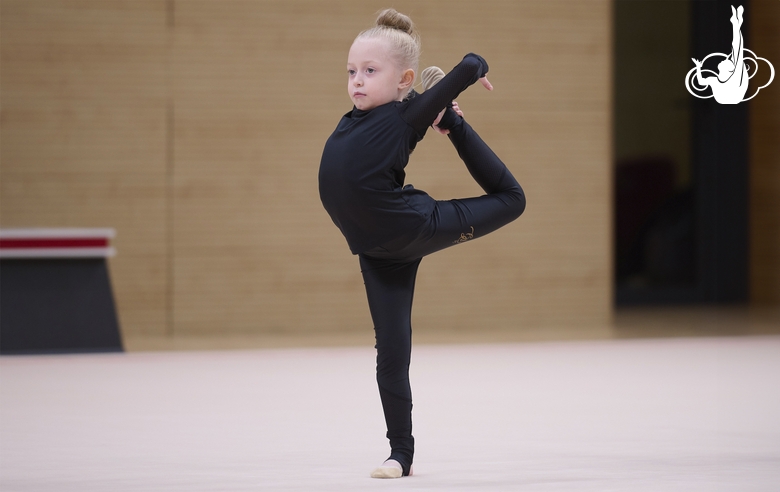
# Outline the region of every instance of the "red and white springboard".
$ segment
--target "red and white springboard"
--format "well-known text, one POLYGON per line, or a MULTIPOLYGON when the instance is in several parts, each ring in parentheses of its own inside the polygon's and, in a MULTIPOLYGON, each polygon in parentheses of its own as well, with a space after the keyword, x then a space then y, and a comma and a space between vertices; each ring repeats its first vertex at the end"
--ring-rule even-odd
POLYGON ((107 228, 20 228, 16 229, 0 229, 0 258, 102 258, 114 256, 116 252, 110 243, 115 236, 115 230, 107 228))

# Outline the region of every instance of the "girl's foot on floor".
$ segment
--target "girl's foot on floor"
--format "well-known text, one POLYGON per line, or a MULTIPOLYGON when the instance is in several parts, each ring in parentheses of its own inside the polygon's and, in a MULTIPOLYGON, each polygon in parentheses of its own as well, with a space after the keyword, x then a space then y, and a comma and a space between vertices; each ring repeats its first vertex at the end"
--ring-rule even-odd
MULTIPOLYGON (((371 472, 371 478, 401 478, 403 475, 403 470, 401 464, 397 461, 393 459, 387 459, 382 465, 371 472)), ((410 466, 409 476, 412 476, 412 469, 410 466)))

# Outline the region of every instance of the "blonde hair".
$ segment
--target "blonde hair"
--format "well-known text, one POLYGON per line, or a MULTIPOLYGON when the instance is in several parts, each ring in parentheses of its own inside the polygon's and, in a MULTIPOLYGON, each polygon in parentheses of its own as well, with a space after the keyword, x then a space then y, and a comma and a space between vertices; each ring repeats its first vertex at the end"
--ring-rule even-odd
POLYGON ((393 9, 389 8, 379 12, 374 27, 364 30, 355 39, 368 38, 385 38, 389 43, 392 57, 402 70, 410 68, 417 74, 421 49, 420 37, 411 19, 407 16, 393 9))

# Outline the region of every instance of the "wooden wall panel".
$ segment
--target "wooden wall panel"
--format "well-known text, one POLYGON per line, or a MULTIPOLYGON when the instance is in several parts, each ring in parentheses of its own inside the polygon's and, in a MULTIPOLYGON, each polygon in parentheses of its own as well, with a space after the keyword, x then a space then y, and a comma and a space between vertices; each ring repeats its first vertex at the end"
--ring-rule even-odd
MULTIPOLYGON (((356 33, 370 26, 382 2, 224 2, 176 2, 174 56, 175 90, 175 333, 213 333, 222 330, 321 331, 371 328, 357 263, 319 203, 316 178, 321 148, 341 115, 351 107, 345 88, 344 66, 348 49, 356 33)), ((529 210, 516 224, 474 245, 426 259, 421 270, 415 316, 419 325, 465 329, 484 322, 505 327, 526 324, 605 323, 611 313, 609 175, 610 148, 609 57, 610 10, 608 2, 534 2, 441 3, 400 2, 394 7, 411 15, 423 34, 423 64, 438 64, 448 70, 470 50, 483 54, 491 64, 492 94, 475 86, 460 99, 472 122, 515 172, 529 193, 529 210)), ((411 159, 409 181, 440 199, 480 193, 446 139, 432 133, 411 159)))
MULTIPOLYGON (((317 334, 371 329, 357 261, 318 201, 317 174, 322 146, 341 116, 352 107, 346 93, 345 62, 353 37, 371 24, 383 2, 255 1, 24 1, 2 0, 2 145, 2 226, 112 226, 118 228, 118 255, 111 265, 125 333, 169 335, 298 332, 317 334)), ((494 235, 425 259, 420 274, 414 324, 421 330, 502 328, 602 324, 611 316, 610 201, 610 5, 608 1, 495 1, 481 2, 396 2, 393 6, 412 16, 423 34, 423 67, 432 63, 449 69, 471 50, 490 61, 493 94, 475 86, 458 98, 470 121, 511 168, 527 191, 529 207, 521 220, 494 235)), ((408 180, 439 199, 481 194, 446 139, 432 132, 413 154, 408 180)))
MULTIPOLYGON (((750 250, 751 300, 757 304, 780 304, 780 139, 780 66, 780 2, 765 0, 751 2, 746 11, 750 41, 748 47, 758 55, 769 60, 773 64, 776 73, 775 80, 750 102, 750 157, 751 161, 750 176, 751 189, 750 196, 750 250)), ((762 62, 756 77, 767 76, 767 66, 762 62)))
POLYGON ((127 333, 166 333, 167 265, 165 196, 166 150, 167 52, 166 10, 164 1, 81 1, 3 0, 0 7, 2 63, 0 103, 2 107, 0 218, 2 227, 116 227, 118 255, 110 262, 122 329, 127 333))

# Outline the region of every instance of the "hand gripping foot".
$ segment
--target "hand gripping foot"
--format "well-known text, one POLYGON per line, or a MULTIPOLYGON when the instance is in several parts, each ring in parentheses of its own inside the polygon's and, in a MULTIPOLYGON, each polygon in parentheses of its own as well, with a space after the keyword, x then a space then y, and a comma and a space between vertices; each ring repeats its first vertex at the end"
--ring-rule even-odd
MULTIPOLYGON (((459 121, 459 114, 453 110, 452 103, 449 106, 445 108, 434 123, 434 126, 442 130, 448 130, 456 125, 459 121)), ((426 92, 444 78, 445 74, 443 70, 436 66, 432 66, 424 69, 421 74, 423 88, 426 92)), ((460 114, 462 117, 462 112, 460 114)))

